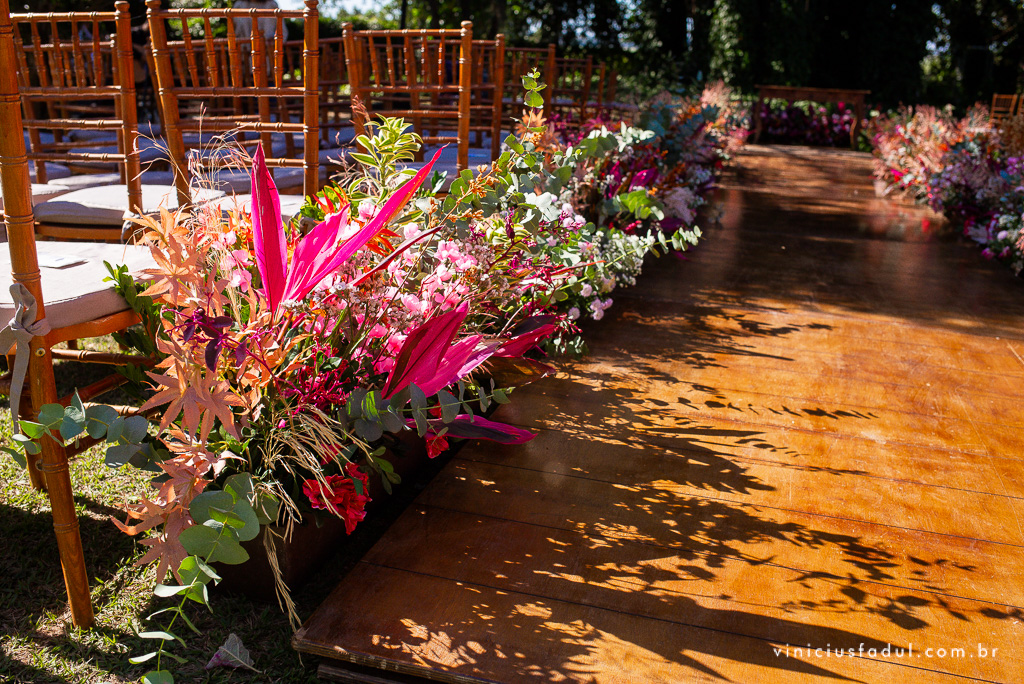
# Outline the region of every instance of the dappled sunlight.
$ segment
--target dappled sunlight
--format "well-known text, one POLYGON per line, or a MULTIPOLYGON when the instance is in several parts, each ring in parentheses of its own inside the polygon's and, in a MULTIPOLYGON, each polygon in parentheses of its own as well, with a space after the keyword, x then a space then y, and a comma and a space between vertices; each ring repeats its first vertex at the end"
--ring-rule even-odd
MULTIPOLYGON (((657 261, 643 295, 623 297, 593 337, 592 355, 522 389, 498 417, 538 433, 520 446, 467 447, 446 467, 362 563, 356 583, 394 606, 408 633, 384 643, 447 673, 506 681, 901 681, 905 670, 872 654, 846 660, 779 657, 788 644, 874 649, 985 644, 1010 651, 1020 636, 1024 590, 1009 583, 1023 539, 1017 505, 1024 488, 1016 484, 1013 452, 997 448, 1015 441, 1013 407, 1019 404, 1024 367, 1004 341, 990 337, 1006 317, 996 304, 947 309, 954 296, 937 286, 953 271, 973 298, 985 290, 950 245, 926 229, 916 207, 887 207, 874 198, 870 182, 857 184, 853 194, 813 199, 813 193, 844 187, 850 172, 844 155, 793 153, 805 176, 825 158, 823 174, 787 191, 786 201, 733 189, 723 194, 722 238, 697 251, 685 270, 657 261), (379 587, 416 585, 425 605, 413 607, 379 587), (902 300, 903 291, 923 282, 928 286, 902 300), (1017 374, 994 384, 1005 366, 1017 374)), ((998 680, 1007 662, 918 662, 929 670, 998 680)), ((1010 298, 996 290, 991 302, 1010 298)))

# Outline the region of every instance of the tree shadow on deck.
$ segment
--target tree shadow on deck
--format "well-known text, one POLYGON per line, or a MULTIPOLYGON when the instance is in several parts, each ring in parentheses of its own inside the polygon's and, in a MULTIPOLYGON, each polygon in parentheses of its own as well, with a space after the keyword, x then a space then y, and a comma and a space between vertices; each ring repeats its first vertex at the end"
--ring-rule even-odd
MULTIPOLYGON (((517 541, 502 546, 502 574, 517 565, 529 571, 516 588, 525 594, 556 600, 569 596, 588 606, 759 640, 757 646, 704 646, 696 635, 666 642, 631 628, 588 622, 589 637, 576 636, 551 650, 567 663, 588 661, 589 646, 610 636, 677 664, 683 652, 773 668, 796 668, 794 661, 777 657, 770 644, 858 647, 885 639, 894 646, 929 638, 929 626, 1006 619, 1021 612, 1017 608, 959 598, 957 588, 973 585, 971 553, 928 557, 907 543, 914 533, 898 531, 787 510, 784 495, 758 466, 768 462, 773 476, 796 470, 818 475, 824 488, 848 486, 839 478, 867 474, 861 470, 799 464, 800 453, 778 441, 785 436, 756 429, 734 429, 681 416, 669 405, 654 408, 644 391, 616 386, 594 387, 602 373, 596 371, 580 381, 558 379, 542 407, 557 430, 544 430, 532 443, 520 448, 469 448, 459 457, 472 463, 454 465, 451 484, 435 483, 423 499, 424 505, 471 511, 493 511, 494 516, 570 536, 523 546, 521 528, 500 536, 517 541), (721 586, 738 586, 757 585, 740 596, 723 594, 721 586), (760 463, 756 453, 780 456, 760 463), (564 643, 580 645, 577 654, 564 643)), ((449 556, 455 566, 477 564, 489 554, 480 536, 466 533, 439 541, 449 552, 466 544, 481 544, 449 556)), ((550 625, 573 625, 574 608, 551 604, 547 617, 532 628, 535 634, 566 635, 550 625)), ((488 623, 489 634, 525 629, 518 614, 508 616, 512 626, 488 623)), ((833 420, 870 419, 869 415, 821 411, 833 420)), ((517 422, 515 404, 502 417, 517 422)), ((458 577, 489 586, 484 577, 458 577)), ((540 396, 533 394, 526 403, 535 408, 540 396)))

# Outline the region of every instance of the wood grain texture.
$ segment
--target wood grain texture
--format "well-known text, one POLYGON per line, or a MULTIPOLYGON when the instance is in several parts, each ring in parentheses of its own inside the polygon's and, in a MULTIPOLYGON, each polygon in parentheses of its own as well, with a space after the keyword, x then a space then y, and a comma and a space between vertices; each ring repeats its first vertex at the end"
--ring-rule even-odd
POLYGON ((326 657, 325 678, 351 662, 441 681, 754 682, 1017 682, 1024 590, 1017 568, 1024 545, 1024 483, 1019 442, 1024 354, 1021 283, 966 245, 935 230, 941 222, 921 208, 874 198, 867 156, 848 152, 750 146, 712 203, 706 243, 690 254, 652 261, 636 289, 620 295, 605 321, 585 328, 592 354, 517 392, 496 418, 536 429, 537 438, 519 447, 471 444, 453 459, 295 636, 298 650, 326 657))

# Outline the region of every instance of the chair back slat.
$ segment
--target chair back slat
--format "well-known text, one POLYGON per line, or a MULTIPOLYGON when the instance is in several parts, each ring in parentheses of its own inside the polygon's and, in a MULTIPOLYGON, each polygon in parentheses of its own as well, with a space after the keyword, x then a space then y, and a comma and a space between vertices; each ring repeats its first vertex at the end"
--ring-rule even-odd
POLYGON ((990 118, 992 122, 998 123, 1012 116, 1016 107, 1018 101, 1019 95, 1015 94, 994 94, 990 111, 990 118))
MULTIPOLYGON (((184 132, 204 132, 249 148, 257 141, 246 135, 254 133, 262 144, 269 167, 302 167, 304 194, 316 193, 319 167, 318 48, 317 0, 306 0, 304 10, 257 9, 164 9, 158 0, 147 0, 147 4, 161 108, 180 201, 189 203, 195 164, 189 164, 189 147, 200 147, 203 141, 186 143, 184 132), (302 19, 304 27, 301 77, 295 78, 285 70, 295 63, 287 54, 292 45, 285 40, 286 19, 302 19), (175 36, 175 24, 190 25, 192 33, 202 31, 202 40, 194 40, 186 30, 175 36), (214 21, 225 23, 226 38, 213 38, 214 21), (303 135, 302 158, 297 158, 293 136, 303 135), (274 140, 284 135, 284 154, 275 153, 274 140), (184 74, 176 52, 184 51, 189 62, 184 74), (300 122, 293 122, 292 111, 301 111, 300 122), (204 65, 201 70, 190 66, 196 60, 204 65)), ((200 166, 217 165, 223 156, 199 155, 200 166)))
POLYGON ((129 15, 126 3, 118 2, 116 12, 15 14, 11 16, 16 36, 27 37, 27 42, 14 40, 17 74, 29 144, 28 157, 34 161, 38 182, 48 182, 45 162, 52 161, 95 170, 97 164, 115 164, 128 190, 131 211, 141 211, 140 167, 137 146, 137 115, 129 15), (84 152, 98 143, 74 139, 85 131, 109 131, 111 139, 98 144, 115 145, 118 152, 84 152), (39 132, 45 128, 53 137, 52 141, 44 140, 39 132))
MULTIPOLYGON (((355 31, 349 23, 343 26, 344 49, 353 101, 357 100, 370 116, 387 116, 407 118, 426 143, 434 144, 456 142, 459 170, 468 168, 468 152, 472 113, 473 61, 472 22, 462 22, 461 29, 385 30, 355 31)), ((355 125, 357 135, 364 133, 364 123, 357 119, 355 125)))
POLYGON ((588 112, 588 104, 592 87, 593 61, 591 55, 584 58, 557 58, 555 66, 555 76, 552 89, 552 99, 553 110, 573 118, 578 118, 578 123, 586 121, 588 112))

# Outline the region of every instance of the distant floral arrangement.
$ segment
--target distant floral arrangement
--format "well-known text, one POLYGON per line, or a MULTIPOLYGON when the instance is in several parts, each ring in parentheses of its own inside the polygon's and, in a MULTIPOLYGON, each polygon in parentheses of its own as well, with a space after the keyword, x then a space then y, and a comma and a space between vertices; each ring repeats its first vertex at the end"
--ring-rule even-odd
POLYGON ((761 141, 768 143, 801 144, 834 147, 846 147, 850 146, 851 132, 855 122, 855 112, 845 103, 820 103, 806 102, 788 103, 781 101, 771 100, 758 113, 762 130, 761 141))
POLYGON ((955 117, 951 110, 923 106, 903 109, 872 122, 876 175, 889 189, 925 203, 961 227, 965 235, 984 245, 982 255, 1004 262, 1019 275, 1024 268, 1024 117, 1017 116, 997 127, 990 124, 987 109, 981 106, 974 107, 962 118, 955 117))

